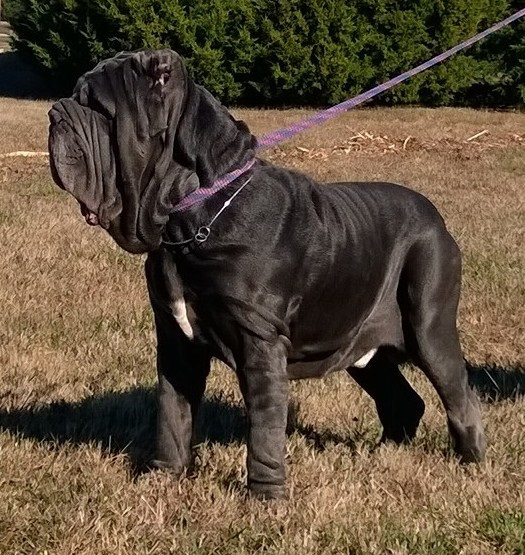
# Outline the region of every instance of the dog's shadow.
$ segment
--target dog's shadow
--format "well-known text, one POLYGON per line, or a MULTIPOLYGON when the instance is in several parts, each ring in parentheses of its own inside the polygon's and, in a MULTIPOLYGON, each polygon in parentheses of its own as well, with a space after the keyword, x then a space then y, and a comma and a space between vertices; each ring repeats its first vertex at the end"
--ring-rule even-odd
MULTIPOLYGON (((126 453, 129 457, 134 472, 141 472, 153 454, 156 411, 155 392, 153 388, 137 387, 123 392, 112 392, 92 396, 77 402, 55 402, 41 407, 16 409, 10 411, 0 410, 0 431, 7 431, 18 434, 21 438, 29 438, 44 442, 53 447, 65 444, 79 445, 93 443, 100 445, 108 453, 126 453)), ((219 395, 205 398, 202 404, 197 427, 196 442, 216 442, 224 445, 244 441, 246 422, 244 409, 241 405, 233 404, 219 395)), ((491 403, 506 400, 517 400, 525 396, 525 367, 518 365, 514 368, 468 365, 470 382, 478 391, 482 400, 491 403)), ((316 450, 323 451, 329 443, 342 443, 352 447, 352 439, 337 436, 328 431, 318 431, 309 426, 305 426, 291 422, 288 430, 303 435, 316 450)))
POLYGON ((525 395, 525 365, 517 364, 511 367, 503 367, 495 365, 474 365, 466 361, 466 365, 469 376, 469 383, 478 393, 483 402, 491 403, 508 400, 517 400, 522 399, 525 395))
MULTIPOLYGON (((91 443, 97 444, 105 451, 113 454, 126 453, 130 458, 134 471, 141 472, 153 454, 156 412, 155 390, 151 387, 136 387, 125 391, 105 393, 88 397, 78 402, 55 402, 36 408, 25 408, 8 411, 0 410, 0 431, 9 431, 23 438, 29 438, 44 442, 54 447, 64 444, 80 445, 91 443)), ((227 444, 241 441, 244 436, 245 424, 245 416, 243 408, 239 405, 232 404, 219 396, 205 398, 201 405, 195 441, 199 443, 206 441, 227 444)))

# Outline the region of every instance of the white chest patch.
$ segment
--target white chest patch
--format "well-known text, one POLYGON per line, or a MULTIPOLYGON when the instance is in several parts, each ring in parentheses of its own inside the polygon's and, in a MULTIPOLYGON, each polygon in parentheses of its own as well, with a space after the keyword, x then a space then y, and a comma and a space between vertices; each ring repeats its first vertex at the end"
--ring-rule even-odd
POLYGON ((188 317, 188 313, 185 301, 181 298, 176 300, 171 306, 172 313, 177 322, 185 335, 190 339, 194 339, 194 330, 190 322, 188 317))
POLYGON ((377 348, 373 348, 375 349, 372 349, 354 363, 353 366, 359 368, 363 368, 367 366, 367 365, 376 353, 377 352, 377 348))

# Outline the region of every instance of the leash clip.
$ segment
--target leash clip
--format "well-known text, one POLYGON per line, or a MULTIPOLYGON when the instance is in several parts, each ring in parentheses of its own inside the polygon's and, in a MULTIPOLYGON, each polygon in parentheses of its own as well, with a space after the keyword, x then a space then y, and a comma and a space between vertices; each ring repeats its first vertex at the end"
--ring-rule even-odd
POLYGON ((210 234, 211 231, 209 226, 201 226, 198 230, 194 237, 195 241, 200 244, 205 242, 208 238, 210 234))
POLYGON ((211 227, 224 210, 229 206, 233 200, 244 188, 252 179, 254 175, 251 175, 235 193, 230 198, 226 200, 222 207, 207 225, 199 227, 195 235, 189 239, 177 242, 162 241, 162 244, 167 247, 182 247, 188 252, 189 245, 194 242, 201 244, 207 241, 211 233, 211 227))

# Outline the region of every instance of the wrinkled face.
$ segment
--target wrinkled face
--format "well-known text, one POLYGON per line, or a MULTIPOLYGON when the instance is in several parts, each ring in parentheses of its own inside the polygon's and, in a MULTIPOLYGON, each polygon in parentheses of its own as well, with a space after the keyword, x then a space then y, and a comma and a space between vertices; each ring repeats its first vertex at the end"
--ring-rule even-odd
POLYGON ((111 222, 122 212, 122 197, 116 185, 115 157, 110 140, 111 134, 111 121, 100 114, 72 100, 68 99, 61 102, 60 106, 55 105, 50 113, 51 126, 49 139, 50 165, 53 178, 59 186, 74 196, 79 203, 82 214, 90 225, 100 225, 107 230, 111 222))
POLYGON ((91 225, 99 225, 108 231, 120 246, 133 253, 145 252, 158 247, 171 205, 171 190, 182 168, 173 159, 175 137, 186 90, 186 73, 177 54, 169 50, 120 54, 103 62, 80 78, 72 97, 56 102, 50 110, 49 146, 51 171, 56 184, 74 196, 87 223, 91 225))

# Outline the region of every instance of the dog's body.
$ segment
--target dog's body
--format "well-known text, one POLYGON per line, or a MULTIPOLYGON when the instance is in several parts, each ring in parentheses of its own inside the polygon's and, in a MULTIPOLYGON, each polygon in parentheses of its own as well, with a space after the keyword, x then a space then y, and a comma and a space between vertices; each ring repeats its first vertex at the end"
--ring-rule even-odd
MULTIPOLYGON (((191 462, 191 433, 213 355, 235 368, 248 411, 248 482, 253 493, 264 496, 281 496, 284 490, 284 445, 288 402, 287 379, 318 376, 344 369, 374 398, 384 430, 383 439, 398 442, 414 436, 425 405, 398 370, 398 363, 408 358, 421 366, 436 388, 444 404, 457 453, 466 461, 482 459, 485 447, 477 399, 469 387, 455 324, 461 276, 459 251, 435 208, 423 196, 398 185, 378 183, 318 185, 307 177, 260 161, 226 190, 179 214, 164 213, 166 198, 181 199, 189 190, 241 165, 253 154, 254 142, 246 127, 233 120, 208 94, 186 82, 186 96, 200 96, 178 112, 178 129, 167 124, 161 144, 174 149, 164 163, 171 180, 152 179, 132 197, 117 179, 116 201, 110 203, 104 188, 104 206, 124 206, 120 213, 105 226, 118 242, 130 251, 148 251, 146 273, 158 337, 159 403, 156 465, 180 472, 191 462), (213 224, 208 240, 182 249, 170 245, 193 237, 199 227, 211 221, 226 201, 249 178, 251 180, 213 224), (129 226, 129 206, 135 210, 134 221, 145 222, 129 241, 125 231, 129 226), (144 218, 144 198, 149 198, 153 212, 144 218), (153 184, 166 192, 152 196, 153 184)), ((95 94, 101 80, 97 69, 80 82, 76 96, 55 107, 52 115, 51 150, 55 179, 92 212, 95 203, 71 184, 71 170, 65 166, 66 139, 56 131, 63 120, 69 132, 77 124, 67 115, 80 110, 82 120, 92 105, 81 97, 95 94)), ((165 87, 163 53, 152 55, 153 70, 143 62, 144 75, 165 87)), ((160 144, 150 137, 144 169, 151 166, 160 144)), ((118 102, 112 101, 114 117, 118 131, 118 102)), ((149 118, 158 126, 159 117, 149 118)))
MULTIPOLYGON (((408 279, 432 264, 432 275, 419 276, 429 288, 433 284, 442 303, 457 302, 460 280, 459 252, 436 209, 420 194, 400 186, 386 183, 318 184, 302 175, 266 164, 256 168, 249 184, 215 225, 206 243, 188 252, 167 247, 150 255, 150 260, 162 259, 163 274, 180 276, 181 287, 164 301, 165 308, 177 306, 181 314, 177 319, 183 329, 186 321, 193 332, 183 332, 193 340, 213 345, 214 355, 236 369, 236 356, 229 347, 234 336, 244 328, 264 340, 285 342, 290 378, 319 377, 332 371, 351 367, 373 349, 388 346, 405 353, 404 321, 409 322, 408 279), (189 307, 190 315, 183 316, 181 300, 189 307)), ((155 298, 160 298, 158 279, 149 279, 150 288, 155 298)), ((219 206, 226 197, 219 194, 213 205, 219 206)), ((196 230, 202 220, 201 212, 192 227, 196 230)), ((164 276, 159 280, 168 285, 171 278, 164 276)), ((176 217, 169 225, 180 227, 176 217)), ((191 216, 181 214, 187 223, 191 216)))

